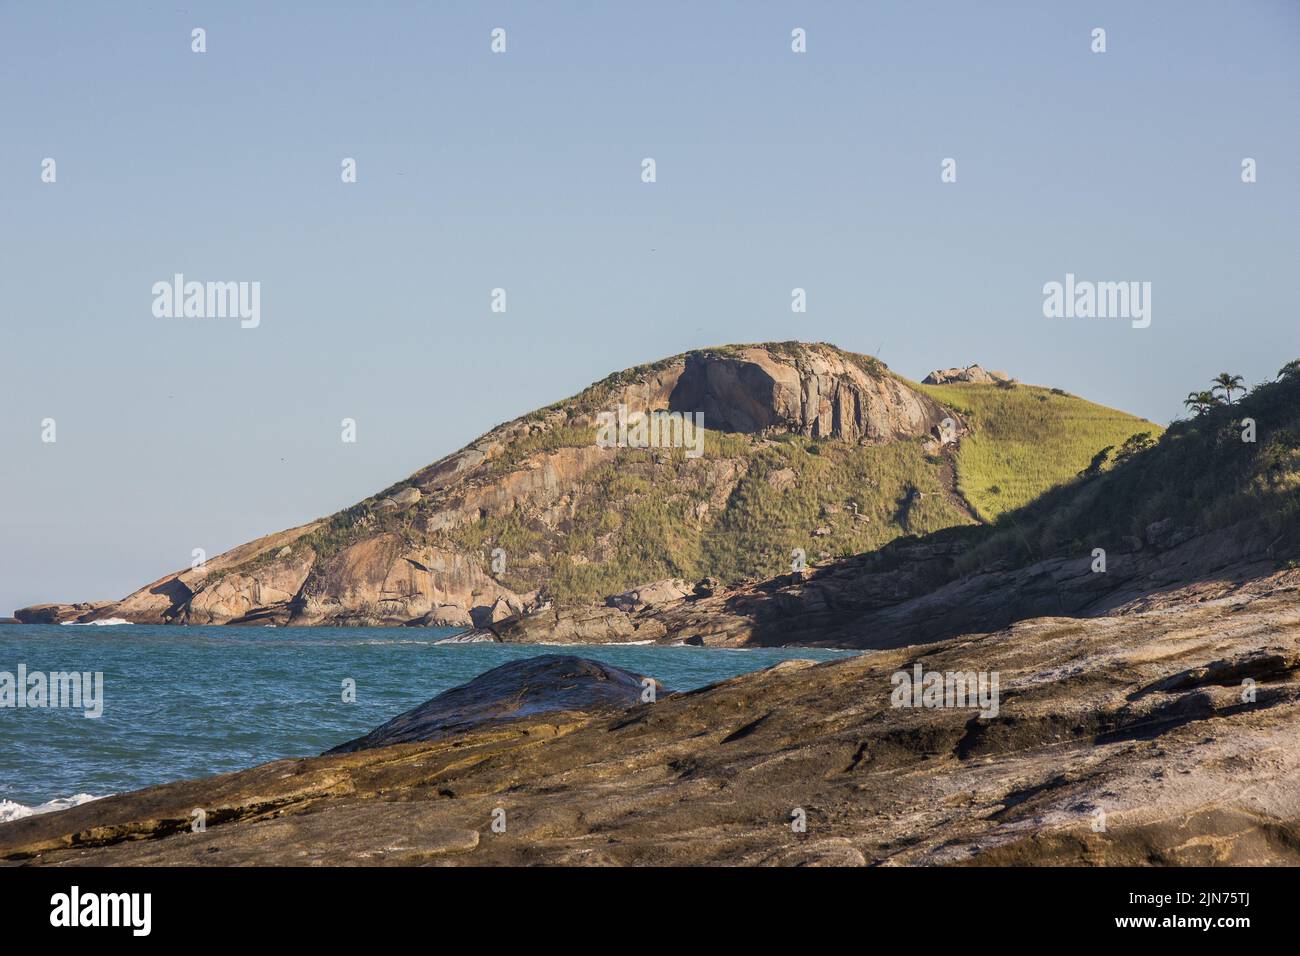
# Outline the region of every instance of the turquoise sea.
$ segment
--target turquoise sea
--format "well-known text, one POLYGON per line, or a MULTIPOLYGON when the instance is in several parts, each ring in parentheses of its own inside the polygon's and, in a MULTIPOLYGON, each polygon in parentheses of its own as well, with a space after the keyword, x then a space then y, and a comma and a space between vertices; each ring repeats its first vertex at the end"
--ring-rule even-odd
POLYGON ((103 672, 103 716, 87 719, 81 710, 0 707, 0 820, 49 801, 81 794, 101 796, 169 781, 241 769, 278 758, 313 755, 365 733, 394 716, 507 661, 548 653, 575 653, 656 678, 672 690, 688 690, 793 658, 829 660, 851 652, 816 649, 729 650, 690 647, 505 645, 490 643, 438 645, 453 630, 392 628, 294 628, 0 625, 0 671, 16 675, 20 664, 29 672, 103 672), (343 681, 356 681, 356 703, 343 703, 343 681))

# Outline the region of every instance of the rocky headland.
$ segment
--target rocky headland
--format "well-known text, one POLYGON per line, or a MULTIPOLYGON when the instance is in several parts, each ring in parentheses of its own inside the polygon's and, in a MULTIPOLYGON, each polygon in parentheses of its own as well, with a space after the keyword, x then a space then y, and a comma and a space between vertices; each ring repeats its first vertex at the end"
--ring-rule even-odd
MULTIPOLYGON (((400 625, 490 629, 534 613, 574 639, 625 623, 597 609, 608 596, 670 578, 715 578, 729 586, 764 580, 788 566, 797 547, 811 563, 879 549, 897 538, 981 522, 959 490, 957 451, 972 426, 969 414, 952 406, 965 389, 996 380, 977 366, 940 376, 949 386, 920 386, 897 375, 874 358, 819 344, 771 343, 699 350, 617 373, 566 400, 497 427, 473 443, 339 514, 257 539, 146 584, 120 601, 35 605, 14 612, 25 623, 89 622, 113 618, 144 624, 400 625), (701 418, 702 447, 622 447, 598 441, 600 415, 617 413, 631 422, 662 414, 701 418), (590 629, 582 618, 608 620, 590 629)), ((1060 415, 1059 432, 1109 415, 1109 431, 1071 445, 1074 469, 1082 467, 1109 435, 1122 437, 1149 423, 1041 389, 1034 397, 1060 415)), ((1008 405, 975 423, 992 441, 1008 405)), ((510 639, 527 639, 528 627, 510 639)))
MULTIPOLYGON (((499 641, 644 641, 729 647, 804 643, 864 650, 834 663, 791 661, 686 693, 674 693, 646 677, 573 656, 547 655, 503 665, 317 757, 284 760, 236 773, 154 787, 0 825, 0 862, 37 865, 364 864, 705 864, 852 865, 1071 864, 1123 865, 1300 864, 1300 363, 1292 362, 1278 380, 1172 426, 1098 451, 1076 475, 992 523, 960 522, 922 534, 894 534, 879 547, 734 586, 706 577, 668 576, 612 592, 603 602, 523 609, 486 623, 478 635, 499 641), (206 831, 190 828, 194 808, 206 811, 206 831)), ((1032 391, 1019 411, 1052 402, 1032 391)), ((1015 393, 1023 387, 954 385, 1015 393)))

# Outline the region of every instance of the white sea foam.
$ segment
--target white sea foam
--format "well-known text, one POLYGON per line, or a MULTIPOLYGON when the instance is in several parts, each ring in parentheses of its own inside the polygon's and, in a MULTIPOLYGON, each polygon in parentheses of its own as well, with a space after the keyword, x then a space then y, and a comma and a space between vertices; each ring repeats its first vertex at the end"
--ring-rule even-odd
POLYGON ((80 793, 69 797, 57 798, 33 807, 9 800, 0 799, 0 823, 16 820, 31 816, 65 809, 102 798, 86 793, 80 793))
POLYGON ((489 635, 481 635, 472 631, 463 631, 435 641, 434 644, 441 645, 473 644, 480 643, 494 643, 493 637, 489 635))
POLYGON ((86 622, 70 621, 61 622, 63 626, 101 626, 124 625, 132 623, 126 619, 118 618, 108 618, 86 622))

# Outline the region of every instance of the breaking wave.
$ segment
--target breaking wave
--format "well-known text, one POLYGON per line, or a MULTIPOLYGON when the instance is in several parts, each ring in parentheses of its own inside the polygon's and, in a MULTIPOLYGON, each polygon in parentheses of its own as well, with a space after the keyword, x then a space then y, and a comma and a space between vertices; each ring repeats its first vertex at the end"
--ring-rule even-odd
POLYGON ((65 809, 102 798, 86 793, 80 793, 69 797, 57 798, 33 807, 5 799, 0 799, 0 823, 16 820, 31 816, 65 809))

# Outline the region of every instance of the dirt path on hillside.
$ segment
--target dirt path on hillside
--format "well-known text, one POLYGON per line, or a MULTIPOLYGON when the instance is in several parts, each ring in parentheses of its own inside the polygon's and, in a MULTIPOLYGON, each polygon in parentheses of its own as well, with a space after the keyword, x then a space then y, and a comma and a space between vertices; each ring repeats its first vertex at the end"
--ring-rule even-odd
POLYGON ((959 446, 959 441, 943 447, 941 455, 943 459, 940 472, 941 483, 945 493, 952 504, 968 516, 976 523, 983 524, 987 523, 978 514, 973 507, 958 490, 958 480, 956 462, 956 452, 959 446))

